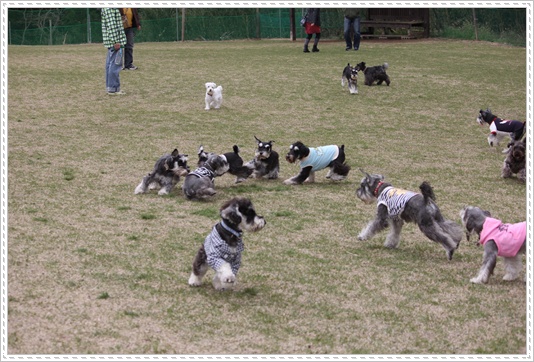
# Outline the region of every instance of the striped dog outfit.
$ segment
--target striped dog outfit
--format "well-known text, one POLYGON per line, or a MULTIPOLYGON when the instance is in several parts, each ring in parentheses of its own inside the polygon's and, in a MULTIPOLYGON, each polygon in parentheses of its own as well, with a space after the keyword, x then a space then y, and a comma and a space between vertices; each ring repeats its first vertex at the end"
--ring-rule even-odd
POLYGON ((387 186, 382 192, 378 198, 378 205, 384 205, 387 207, 388 211, 390 217, 396 217, 400 215, 403 211, 407 202, 414 196, 418 195, 418 193, 401 189, 396 188, 392 186, 387 186))

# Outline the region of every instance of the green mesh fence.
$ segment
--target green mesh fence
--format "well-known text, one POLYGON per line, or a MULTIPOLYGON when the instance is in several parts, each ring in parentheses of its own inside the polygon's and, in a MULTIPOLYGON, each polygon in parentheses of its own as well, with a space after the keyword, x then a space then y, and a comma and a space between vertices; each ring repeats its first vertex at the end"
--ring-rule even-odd
MULTIPOLYGON (((182 35, 182 9, 140 9, 142 30, 136 34, 136 42, 154 42, 185 41, 219 41, 241 39, 255 39, 290 38, 290 9, 277 9, 273 8, 261 9, 186 9, 184 31, 182 35)), ((22 45, 51 45, 93 43, 102 43, 100 16, 100 9, 8 9, 9 31, 9 44, 22 45)), ((526 46, 526 9, 476 9, 476 16, 481 35, 489 37, 483 40, 511 42, 515 45, 526 46)), ((474 39, 473 20, 473 9, 457 9, 437 8, 430 11, 430 36, 435 37, 451 37, 467 39, 474 39)), ((322 38, 341 40, 343 36, 343 9, 322 9, 321 14, 322 38)), ((298 25, 303 9, 295 9, 296 38, 305 38, 304 29, 298 25)), ((364 15, 366 9, 361 9, 364 15)))

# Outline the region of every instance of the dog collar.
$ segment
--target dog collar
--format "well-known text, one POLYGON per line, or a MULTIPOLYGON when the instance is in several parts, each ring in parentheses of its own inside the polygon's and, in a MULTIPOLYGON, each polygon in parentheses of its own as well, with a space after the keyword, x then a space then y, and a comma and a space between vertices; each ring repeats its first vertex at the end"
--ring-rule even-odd
POLYGON ((376 198, 378 195, 378 190, 380 187, 381 186, 382 186, 384 182, 380 181, 375 189, 373 193, 373 194, 376 198))
POLYGON ((235 236, 239 239, 241 239, 242 235, 242 231, 238 231, 231 228, 222 220, 221 222, 221 226, 226 230, 235 236))

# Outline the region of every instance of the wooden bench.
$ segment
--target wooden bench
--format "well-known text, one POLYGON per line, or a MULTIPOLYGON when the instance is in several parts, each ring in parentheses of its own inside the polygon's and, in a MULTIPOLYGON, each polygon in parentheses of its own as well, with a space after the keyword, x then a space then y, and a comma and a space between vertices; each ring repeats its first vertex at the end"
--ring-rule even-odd
POLYGON ((367 11, 367 16, 360 21, 361 28, 367 28, 366 32, 362 31, 361 38, 403 38, 407 39, 414 38, 429 37, 430 24, 429 19, 429 8, 369 8, 367 11), (399 34, 392 34, 390 29, 406 29, 399 34), (374 33, 377 28, 383 29, 382 33, 374 33))

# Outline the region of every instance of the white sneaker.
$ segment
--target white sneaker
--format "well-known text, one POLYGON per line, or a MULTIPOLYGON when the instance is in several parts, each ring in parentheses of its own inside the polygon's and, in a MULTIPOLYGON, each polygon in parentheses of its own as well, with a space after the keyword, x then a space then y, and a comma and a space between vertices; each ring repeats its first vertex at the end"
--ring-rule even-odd
POLYGON ((119 91, 115 92, 107 92, 108 95, 125 95, 126 93, 122 91, 119 91))

